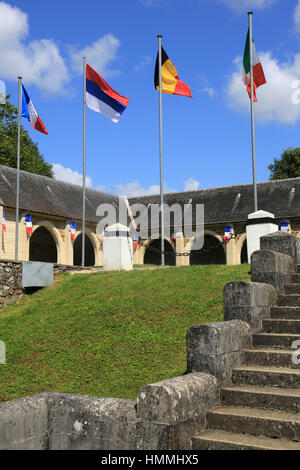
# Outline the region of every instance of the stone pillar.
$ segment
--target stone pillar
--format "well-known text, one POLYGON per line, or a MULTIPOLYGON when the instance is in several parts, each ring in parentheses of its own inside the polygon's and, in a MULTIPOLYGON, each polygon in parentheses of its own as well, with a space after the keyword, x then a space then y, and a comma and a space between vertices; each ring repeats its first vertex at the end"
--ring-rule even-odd
MULTIPOLYGON (((226 245, 226 264, 230 266, 231 265, 237 265, 241 264, 241 260, 240 253, 238 249, 238 244, 236 239, 232 238, 226 245)), ((232 229, 231 233, 234 233, 234 230, 232 229)))
POLYGON ((144 264, 144 260, 145 248, 142 246, 138 245, 134 251, 133 258, 133 263, 136 265, 140 265, 144 264))
POLYGON ((71 238, 70 227, 69 222, 68 222, 65 227, 64 232, 64 239, 63 244, 64 242, 65 259, 65 263, 68 265, 73 265, 73 244, 71 238))
MULTIPOLYGON (((186 249, 186 246, 185 239, 182 232, 177 232, 175 238, 175 245, 176 253, 188 253, 191 251, 188 249, 186 249)), ((190 256, 176 256, 176 266, 189 266, 190 264, 190 256)))
POLYGON ((265 211, 260 210, 248 215, 248 223, 246 228, 247 238, 248 262, 250 263, 252 253, 260 249, 260 237, 278 231, 278 225, 274 221, 274 215, 270 213, 265 211))

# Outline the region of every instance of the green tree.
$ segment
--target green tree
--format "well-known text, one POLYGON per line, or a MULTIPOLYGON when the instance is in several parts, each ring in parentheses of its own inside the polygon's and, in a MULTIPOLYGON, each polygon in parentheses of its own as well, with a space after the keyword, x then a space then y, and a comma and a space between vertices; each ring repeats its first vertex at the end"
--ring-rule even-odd
MULTIPOLYGON (((16 168, 17 166, 17 116, 18 112, 16 107, 8 101, 10 94, 6 98, 6 104, 0 105, 0 164, 16 168)), ((20 169, 33 173, 49 177, 53 177, 52 165, 46 162, 43 157, 39 152, 37 144, 32 141, 28 132, 21 125, 21 136, 20 169)))
POLYGON ((289 148, 284 151, 279 159, 274 158, 274 164, 269 165, 268 168, 271 171, 270 180, 285 179, 300 177, 300 148, 289 148))

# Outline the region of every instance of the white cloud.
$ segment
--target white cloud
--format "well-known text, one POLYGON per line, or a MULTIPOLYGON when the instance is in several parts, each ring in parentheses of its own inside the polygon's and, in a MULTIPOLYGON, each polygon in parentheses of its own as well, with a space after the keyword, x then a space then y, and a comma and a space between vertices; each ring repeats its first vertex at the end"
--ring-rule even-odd
POLYGON ((53 94, 61 92, 64 86, 69 80, 66 66, 56 43, 51 39, 46 39, 36 40, 26 43, 25 41, 29 33, 27 14, 1 0, 0 5, 0 76, 5 79, 14 79, 18 76, 22 76, 26 84, 32 83, 38 86, 43 92, 53 94))
MULTIPOLYGON (((295 86, 295 82, 299 79, 300 73, 300 53, 296 54, 291 62, 284 62, 280 63, 276 58, 273 58, 271 52, 258 53, 265 73, 267 84, 260 87, 257 91, 258 102, 255 106, 255 111, 257 119, 261 121, 275 121, 281 123, 292 124, 296 122, 300 119, 300 105, 292 102, 295 86)), ((227 89, 227 98, 229 106, 239 112, 249 112, 249 98, 241 78, 242 60, 241 57, 235 59, 234 64, 236 70, 231 76, 228 82, 227 89)))
POLYGON ((295 27, 297 32, 300 33, 300 0, 298 0, 298 3, 295 8, 294 15, 294 19, 295 27))
POLYGON ((210 85, 209 81, 204 73, 198 73, 196 78, 197 78, 198 85, 202 87, 197 90, 202 93, 206 93, 212 98, 215 96, 216 92, 210 85))
MULTIPOLYGON (((148 195, 152 195, 159 194, 160 192, 160 186, 158 185, 152 185, 147 189, 142 187, 140 183, 137 181, 133 181, 135 182, 126 183, 125 185, 119 184, 121 185, 116 185, 114 186, 115 190, 114 192, 119 195, 121 196, 132 197, 136 197, 148 195)), ((164 192, 167 193, 174 192, 176 191, 170 188, 165 183, 164 188, 164 192)))
POLYGON ((215 90, 213 88, 209 87, 205 87, 201 89, 198 91, 205 93, 207 93, 212 99, 215 95, 215 90))
POLYGON ((119 71, 110 69, 109 66, 116 58, 118 49, 120 45, 120 42, 118 38, 111 34, 106 34, 90 45, 87 46, 80 50, 76 50, 72 45, 70 48, 70 56, 73 69, 79 72, 82 72, 82 61, 84 56, 87 57, 87 63, 101 75, 107 77, 118 74, 119 71))
POLYGON ((193 178, 188 178, 184 183, 184 191, 194 191, 199 189, 200 183, 198 181, 193 178))
POLYGON ((277 2, 277 0, 220 0, 218 1, 233 9, 239 11, 258 9, 263 9, 267 8, 271 6, 277 2))
POLYGON ((152 58, 149 56, 145 56, 141 61, 140 63, 135 66, 135 71, 137 72, 141 72, 146 66, 151 64, 152 62, 152 58))
MULTIPOLYGON (((54 173, 54 177, 55 179, 82 186, 82 181, 83 175, 76 171, 71 170, 73 169, 63 167, 63 165, 57 163, 53 164, 52 163, 54 173)), ((92 179, 88 176, 86 176, 86 186, 91 188, 93 185, 92 179)))

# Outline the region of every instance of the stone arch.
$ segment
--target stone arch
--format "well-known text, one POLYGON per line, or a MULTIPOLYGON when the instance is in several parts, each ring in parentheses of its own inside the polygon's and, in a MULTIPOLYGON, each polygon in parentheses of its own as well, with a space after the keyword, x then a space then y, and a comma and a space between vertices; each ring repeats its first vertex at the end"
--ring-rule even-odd
MULTIPOLYGON (((94 266, 98 260, 97 251, 99 252, 99 247, 97 248, 97 243, 93 236, 92 232, 90 230, 86 230, 85 237, 85 266, 94 266)), ((82 261, 82 233, 79 233, 76 238, 73 244, 73 264, 79 266, 81 265, 82 261)))
POLYGON ((30 238, 29 243, 29 261, 36 261, 56 263, 61 263, 62 253, 62 241, 59 232, 49 221, 43 221, 38 223, 30 238))
POLYGON ((193 244, 191 245, 190 250, 190 265, 198 265, 221 264, 226 264, 226 253, 225 246, 219 244, 222 242, 222 238, 214 232, 210 230, 204 230, 204 242, 203 246, 204 250, 201 252, 197 252, 197 247, 194 253, 193 244), (210 251, 205 251, 206 247, 210 249, 210 251))
MULTIPOLYGON (((161 239, 159 238, 160 239, 148 240, 147 243, 147 247, 146 249, 145 247, 144 260, 144 264, 151 264, 160 265, 161 263, 161 255, 160 253, 156 253, 147 248, 152 246, 153 247, 160 250, 161 246, 161 239)), ((174 255, 170 254, 170 255, 166 254, 165 257, 165 265, 171 266, 175 266, 176 264, 176 259, 174 255)), ((165 251, 174 253, 174 251, 173 247, 169 241, 165 239, 164 241, 165 251)))

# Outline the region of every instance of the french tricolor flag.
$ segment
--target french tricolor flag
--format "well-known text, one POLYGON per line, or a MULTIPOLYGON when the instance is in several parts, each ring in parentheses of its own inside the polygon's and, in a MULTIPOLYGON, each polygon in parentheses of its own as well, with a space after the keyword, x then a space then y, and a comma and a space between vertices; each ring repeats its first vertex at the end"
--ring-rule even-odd
POLYGON ((25 217, 25 223, 27 236, 30 237, 32 234, 32 218, 30 214, 26 214, 25 217))
POLYGON ((5 214, 5 210, 3 209, 2 224, 2 228, 5 233, 6 231, 6 225, 5 214))
POLYGON ((45 134, 49 134, 48 133, 44 125, 38 115, 28 94, 24 86, 22 84, 22 117, 23 117, 27 118, 33 128, 45 134))
POLYGON ((103 114, 114 122, 117 123, 129 102, 129 98, 124 97, 112 89, 97 72, 88 65, 86 67, 86 103, 89 108, 96 112, 103 114))
POLYGON ((230 240, 232 227, 233 226, 229 225, 225 227, 224 240, 226 242, 230 240))
POLYGON ((70 222, 70 226, 71 238, 72 242, 74 242, 76 234, 76 226, 77 226, 76 222, 70 222))

